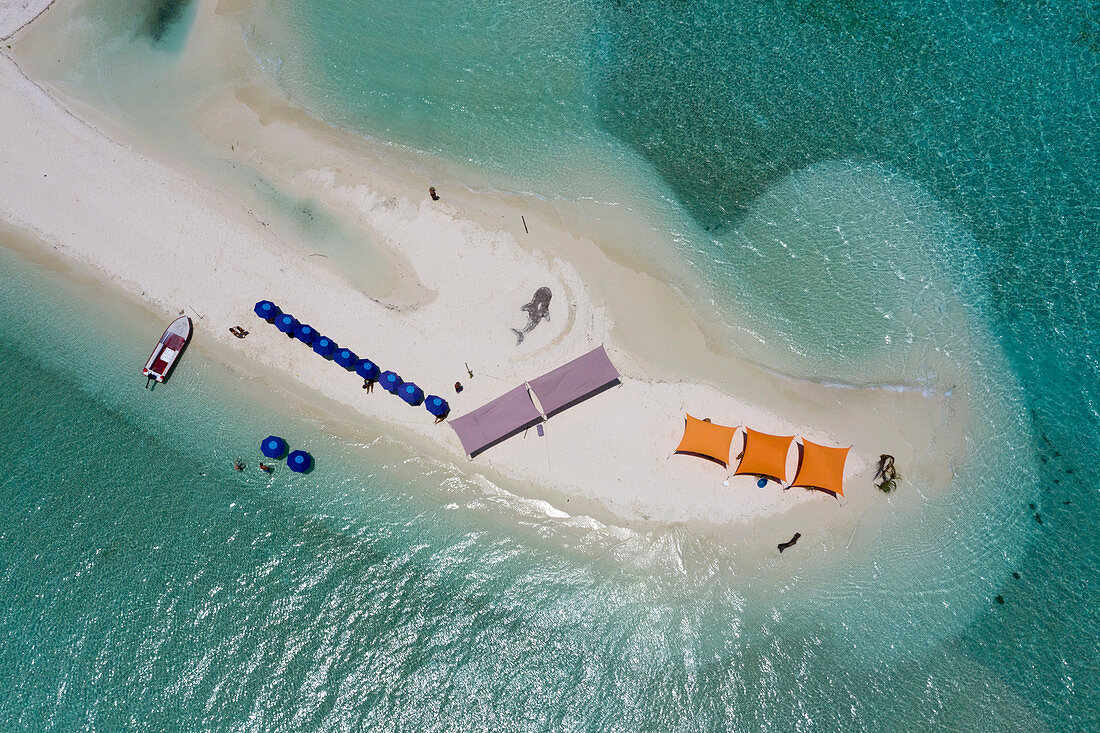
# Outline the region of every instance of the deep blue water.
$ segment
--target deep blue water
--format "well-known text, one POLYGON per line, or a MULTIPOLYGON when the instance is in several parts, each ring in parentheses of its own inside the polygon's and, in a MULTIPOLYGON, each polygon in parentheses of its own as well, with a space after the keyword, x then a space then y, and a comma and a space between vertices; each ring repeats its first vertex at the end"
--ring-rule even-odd
MULTIPOLYGON (((355 462, 346 446, 330 440, 339 470, 271 486, 220 471, 268 416, 211 364, 154 395, 168 404, 189 405, 183 418, 144 423, 145 403, 122 387, 145 341, 127 346, 100 325, 108 349, 85 347, 85 359, 41 356, 75 318, 44 277, 27 288, 25 266, 7 259, 0 308, 0 373, 8 389, 0 423, 15 457, 2 483, 1 573, 4 579, 0 667, 8 679, 0 721, 14 729, 228 729, 1093 730, 1100 727, 1097 657, 1100 485, 1089 466, 1100 445, 1100 152, 1097 147, 1100 10, 1088 3, 622 2, 389 4, 285 0, 265 6, 248 33, 255 53, 296 99, 336 122, 549 196, 621 198, 654 215, 711 293, 726 293, 713 309, 769 344, 757 357, 784 371, 820 379, 893 382, 945 390, 958 373, 971 375, 979 420, 952 490, 882 532, 869 562, 845 561, 825 572, 807 568, 776 585, 699 570, 714 549, 676 531, 632 540, 614 563, 538 540, 479 513, 455 513, 395 473, 355 462), (621 555, 664 558, 652 564, 620 563, 621 555), (669 572, 667 558, 686 558, 686 572, 669 572), (173 466, 171 481, 150 466, 173 466)), ((287 416, 300 437, 317 431, 287 416)))

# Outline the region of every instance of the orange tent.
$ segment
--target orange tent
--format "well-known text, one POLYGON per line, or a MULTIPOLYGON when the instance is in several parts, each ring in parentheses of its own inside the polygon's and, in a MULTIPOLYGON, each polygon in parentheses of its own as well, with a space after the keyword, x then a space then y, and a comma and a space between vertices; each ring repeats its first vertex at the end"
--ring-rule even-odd
POLYGON ((794 436, 776 436, 755 431, 746 427, 745 448, 742 458, 735 472, 739 475, 759 475, 783 482, 787 479, 785 471, 788 451, 794 436))
POLYGON ((725 466, 729 466, 729 454, 732 440, 738 428, 725 426, 697 419, 687 414, 684 435, 674 452, 679 453, 693 455, 715 461, 725 466))
POLYGON ((803 438, 803 447, 802 456, 797 474, 791 486, 819 489, 837 495, 843 496, 842 488, 844 467, 849 448, 836 448, 819 445, 803 438))

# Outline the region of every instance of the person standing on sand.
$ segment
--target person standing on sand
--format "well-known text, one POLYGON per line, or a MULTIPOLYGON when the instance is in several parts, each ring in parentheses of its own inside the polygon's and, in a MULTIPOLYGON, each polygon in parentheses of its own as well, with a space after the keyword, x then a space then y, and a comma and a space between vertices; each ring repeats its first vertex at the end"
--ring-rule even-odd
POLYGON ((369 393, 373 392, 374 380, 364 379, 364 382, 361 388, 365 390, 369 393))
POLYGON ((437 201, 441 199, 438 195, 434 186, 429 186, 429 192, 430 196, 433 201, 437 201))

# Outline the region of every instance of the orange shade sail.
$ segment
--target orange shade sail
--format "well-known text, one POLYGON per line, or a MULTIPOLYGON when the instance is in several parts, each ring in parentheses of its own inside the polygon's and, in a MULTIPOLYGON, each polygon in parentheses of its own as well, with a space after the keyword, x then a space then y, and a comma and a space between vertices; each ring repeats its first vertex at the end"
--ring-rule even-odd
POLYGON ((738 428, 725 426, 697 419, 690 415, 686 415, 686 423, 683 437, 676 449, 676 453, 688 454, 709 459, 719 463, 725 466, 729 466, 729 458, 730 446, 738 428))
POLYGON ((746 427, 745 449, 741 460, 734 474, 741 475, 760 475, 783 482, 786 480, 786 464, 789 447, 795 436, 777 436, 759 432, 746 427))
POLYGON ((843 496, 842 484, 845 462, 850 448, 836 448, 819 445, 803 438, 802 458, 796 476, 791 485, 801 487, 825 490, 836 495, 843 496))

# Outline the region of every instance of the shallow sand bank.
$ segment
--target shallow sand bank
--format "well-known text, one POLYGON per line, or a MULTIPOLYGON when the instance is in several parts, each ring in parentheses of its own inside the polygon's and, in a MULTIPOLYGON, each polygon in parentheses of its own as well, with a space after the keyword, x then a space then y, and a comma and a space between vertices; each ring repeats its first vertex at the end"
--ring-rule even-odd
MULTIPOLYGON (((514 196, 483 196, 410 168, 406 157, 313 119, 268 85, 246 53, 228 7, 202 3, 181 64, 222 69, 206 96, 190 110, 190 122, 217 159, 264 175, 292 195, 307 196, 360 232, 394 272, 394 288, 368 289, 348 278, 291 230, 252 211, 249 195, 224 175, 207 173, 72 99, 28 80, 9 56, 0 60, 0 161, 9 174, 0 188, 2 216, 63 254, 89 264, 169 316, 183 309, 196 320, 196 338, 239 353, 241 369, 259 364, 357 411, 365 422, 426 454, 528 496, 546 499, 565 512, 636 525, 685 523, 734 540, 766 530, 780 538, 821 527, 827 546, 849 542, 858 521, 890 507, 871 487, 870 472, 879 452, 891 452, 923 491, 939 491, 951 481, 951 463, 966 454, 962 439, 968 418, 963 385, 952 395, 832 387, 773 375, 713 348, 696 307, 644 266, 624 261, 622 241, 595 241, 568 228, 549 206, 514 196), (364 394, 358 379, 254 318, 251 304, 267 297, 321 332, 450 401, 455 416, 604 342, 624 378, 623 385, 550 419, 543 439, 531 430, 468 462, 452 430, 385 393, 364 394), (680 437, 684 413, 853 448, 846 471, 847 495, 843 501, 803 490, 758 489, 748 476, 730 479, 714 464, 670 454, 680 437), (510 329, 525 325, 521 306, 542 285, 552 290, 551 316, 518 347, 510 329), (226 329, 240 323, 252 333, 242 342, 226 329), (440 186, 444 201, 427 200, 430 182, 440 186), (458 379, 467 387, 457 396, 450 386, 458 379)), ((32 27, 23 45, 45 44, 32 27)), ((633 237, 643 228, 625 221, 620 229, 633 237)), ((618 229, 605 220, 599 230, 618 229)))

